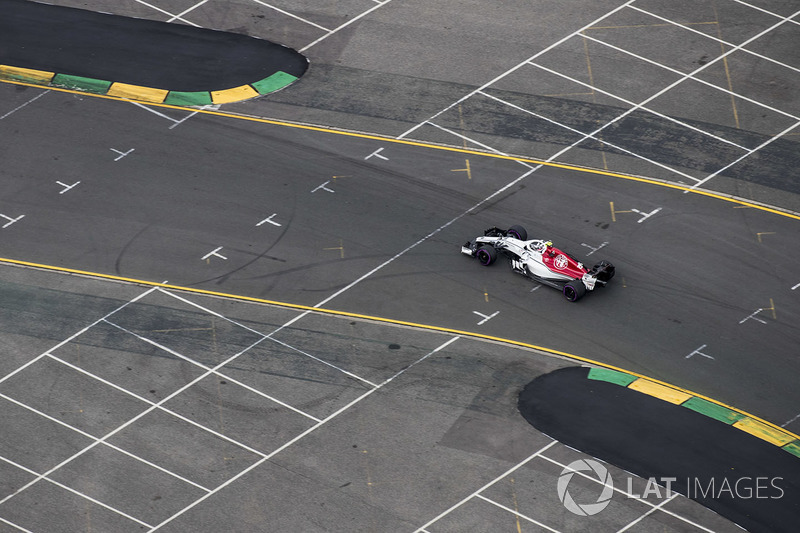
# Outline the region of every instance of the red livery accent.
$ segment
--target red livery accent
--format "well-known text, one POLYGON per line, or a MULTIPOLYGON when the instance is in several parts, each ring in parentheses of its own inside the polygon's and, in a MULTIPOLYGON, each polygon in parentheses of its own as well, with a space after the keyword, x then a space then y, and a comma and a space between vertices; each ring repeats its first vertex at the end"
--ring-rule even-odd
POLYGON ((561 250, 552 246, 547 246, 542 255, 542 262, 552 271, 558 273, 567 275, 575 279, 580 279, 588 270, 580 263, 561 250))
POLYGON ((489 266, 495 263, 499 255, 506 256, 513 271, 534 281, 560 290, 569 302, 579 301, 588 291, 594 291, 596 287, 605 287, 615 274, 615 266, 607 261, 600 261, 590 269, 565 252, 552 246, 552 241, 540 239, 528 239, 527 231, 521 225, 515 225, 506 230, 494 227, 488 229, 473 241, 467 241, 461 248, 461 253, 477 259, 482 266, 489 266))

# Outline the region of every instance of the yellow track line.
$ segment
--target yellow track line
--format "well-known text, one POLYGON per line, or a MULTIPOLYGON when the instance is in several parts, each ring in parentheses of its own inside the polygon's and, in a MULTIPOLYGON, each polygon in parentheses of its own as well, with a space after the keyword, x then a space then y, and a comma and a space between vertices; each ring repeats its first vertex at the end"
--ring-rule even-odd
POLYGON ((85 271, 12 259, 0 258, 0 264, 8 264, 82 276, 174 290, 261 304, 271 305, 279 307, 366 320, 427 330, 432 331, 487 340, 534 350, 580 362, 625 373, 672 390, 678 395, 694 396, 739 413, 767 428, 783 433, 800 442, 800 436, 759 417, 711 398, 647 376, 612 365, 558 350, 524 342, 467 331, 444 327, 411 322, 332 309, 322 308, 213 291, 106 274, 85 271))
MULTIPOLYGON (((194 293, 278 306, 295 309, 370 320, 489 340, 532 349, 593 365, 626 373, 705 400, 740 413, 771 428, 785 433, 800 441, 800 437, 774 424, 746 412, 713 399, 661 381, 611 365, 557 350, 522 342, 465 331, 329 309, 320 308, 185 287, 39 264, 17 260, 0 258, 0 262, 91 277, 166 288, 194 293)), ((149 105, 247 121, 393 143, 522 162, 594 174, 665 187, 721 200, 790 218, 800 220, 800 214, 786 211, 713 192, 696 189, 664 181, 578 166, 454 147, 400 139, 371 134, 334 129, 212 110, 150 102, 144 102, 149 105)), ((2 82, 119 101, 130 101, 124 98, 10 80, 0 79, 2 82)))
MULTIPOLYGON (((225 112, 214 110, 150 102, 141 102, 148 105, 209 115, 293 128, 398 144, 421 147, 506 160, 515 161, 599 175, 654 185, 714 198, 790 218, 800 220, 800 214, 717 193, 650 178, 628 175, 609 171, 510 155, 498 154, 475 150, 388 137, 372 134, 335 129, 225 112)), ((0 82, 39 88, 55 91, 120 101, 136 101, 131 99, 61 88, 10 80, 0 79, 0 82)))

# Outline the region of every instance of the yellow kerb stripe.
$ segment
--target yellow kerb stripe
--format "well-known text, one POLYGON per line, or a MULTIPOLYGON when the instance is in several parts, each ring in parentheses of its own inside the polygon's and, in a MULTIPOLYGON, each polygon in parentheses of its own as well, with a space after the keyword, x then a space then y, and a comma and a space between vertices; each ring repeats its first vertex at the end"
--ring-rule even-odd
POLYGON ((168 94, 168 90, 157 89, 117 82, 112 84, 107 93, 110 96, 112 96, 146 102, 161 103, 165 100, 168 94))
POLYGON ((24 80, 29 82, 42 83, 48 84, 55 75, 56 73, 30 69, 0 65, 0 78, 5 79, 9 79, 24 80))
POLYGON ((654 382, 646 379, 640 378, 630 384, 628 388, 636 390, 674 404, 681 404, 693 396, 686 393, 654 382))
POLYGON ((767 425, 760 421, 749 418, 743 418, 732 425, 735 427, 778 446, 782 446, 794 440, 796 436, 767 425))
POLYGON ((236 102, 258 96, 259 94, 254 88, 248 85, 244 85, 242 86, 219 91, 213 91, 210 93, 214 104, 220 104, 236 102))

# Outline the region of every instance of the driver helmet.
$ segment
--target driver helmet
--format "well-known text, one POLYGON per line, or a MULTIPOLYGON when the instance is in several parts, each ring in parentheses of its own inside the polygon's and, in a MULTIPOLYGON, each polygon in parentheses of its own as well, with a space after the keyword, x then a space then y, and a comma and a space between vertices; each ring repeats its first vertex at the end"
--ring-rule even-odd
POLYGON ((529 245, 529 249, 540 253, 544 253, 549 245, 553 244, 547 240, 547 242, 539 240, 531 241, 529 245))

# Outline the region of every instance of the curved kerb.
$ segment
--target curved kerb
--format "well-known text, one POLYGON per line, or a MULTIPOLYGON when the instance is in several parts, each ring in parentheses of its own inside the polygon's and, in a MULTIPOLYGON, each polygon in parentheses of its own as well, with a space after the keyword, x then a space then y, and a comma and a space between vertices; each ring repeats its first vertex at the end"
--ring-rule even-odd
POLYGON ((296 76, 282 71, 278 71, 266 78, 233 88, 213 91, 196 91, 192 92, 168 90, 71 75, 12 66, 0 65, 0 80, 5 80, 57 87, 144 102, 182 106, 204 106, 237 102, 268 94, 284 88, 298 79, 296 76))

